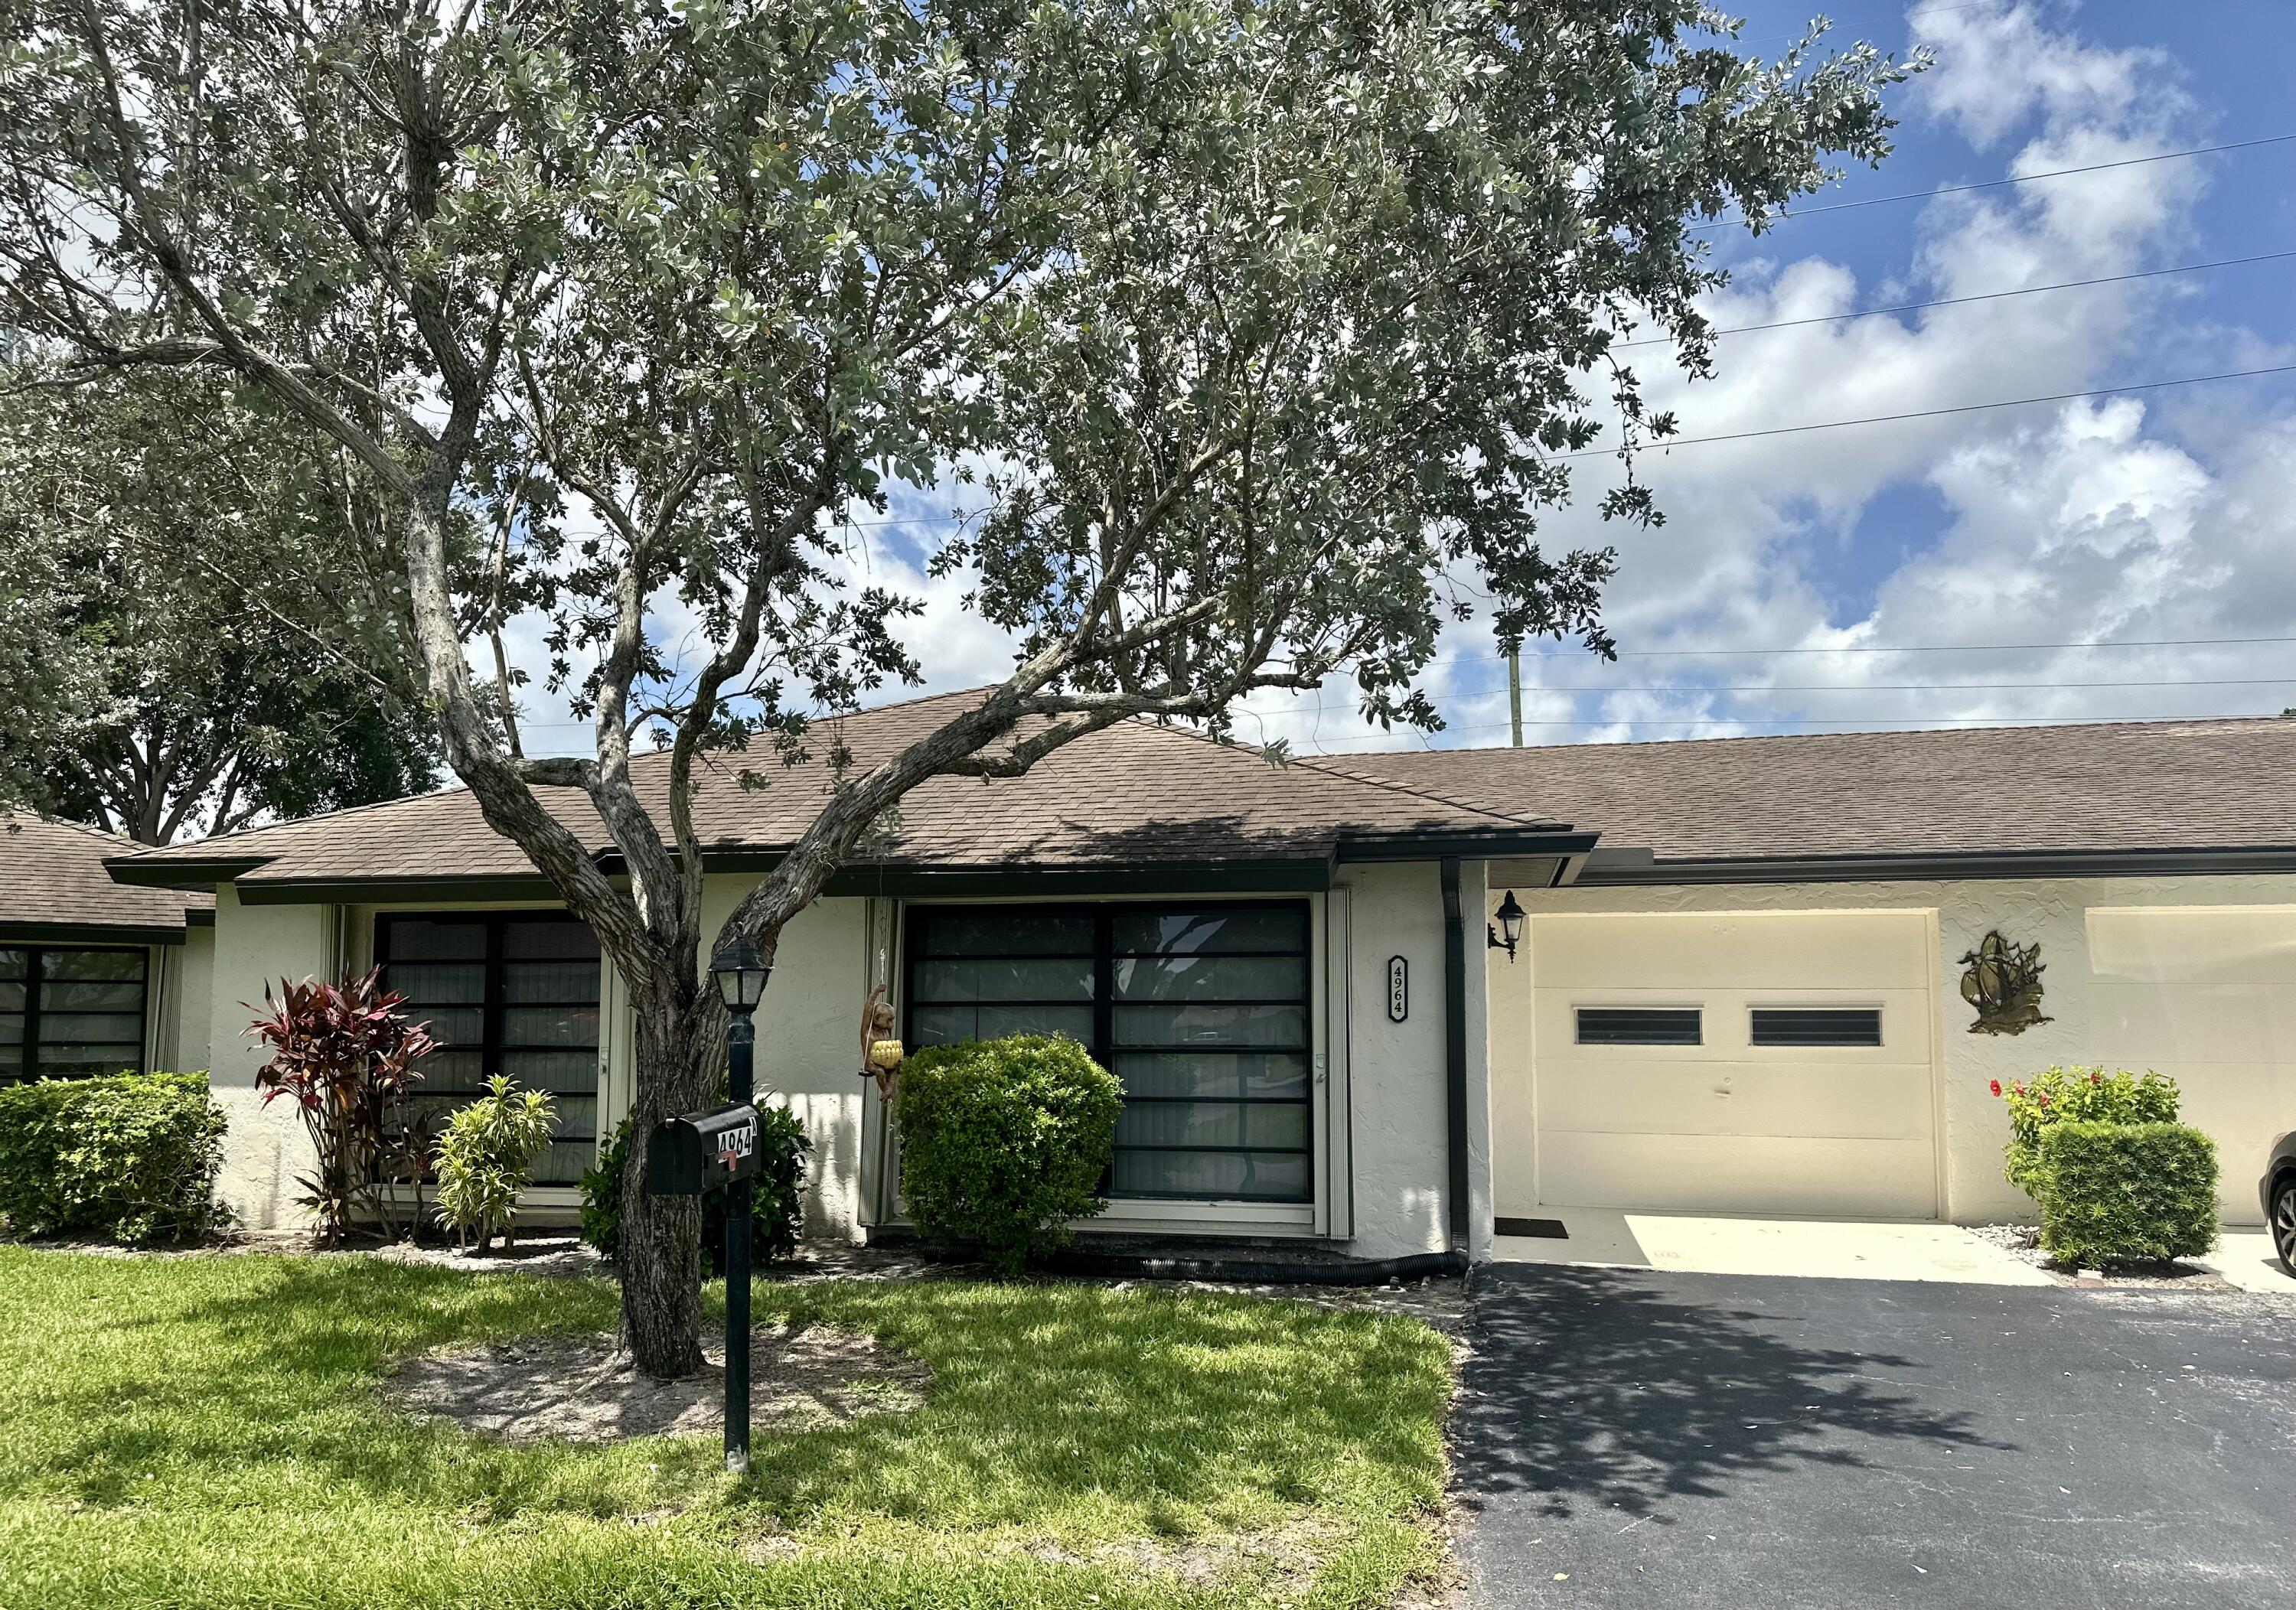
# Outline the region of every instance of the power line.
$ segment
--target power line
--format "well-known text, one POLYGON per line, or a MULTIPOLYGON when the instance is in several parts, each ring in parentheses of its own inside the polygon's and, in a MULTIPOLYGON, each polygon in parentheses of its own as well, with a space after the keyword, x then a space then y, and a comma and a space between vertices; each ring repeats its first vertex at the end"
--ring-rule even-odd
MULTIPOLYGON (((2007 399, 1842 420, 1819 421, 1686 438, 1656 438, 1637 450, 1645 454, 1675 448, 1982 412, 2273 375, 2296 372, 2296 363, 2253 369, 2014 399, 2007 399)), ((1620 448, 1589 448, 1552 455, 1557 460, 1615 456, 1620 448)))
MULTIPOLYGON (((1737 657, 1801 654, 1913 654, 1916 653, 2049 651, 2173 647, 2216 647, 2296 643, 2296 635, 2152 640, 2096 640, 2072 642, 1905 645, 1742 647, 1618 650, 1619 658, 1737 657)), ((1489 656, 1477 653, 1441 657, 1428 662, 1430 666, 1482 662, 1489 656)), ((1583 651, 1555 650, 1527 652, 1526 658, 1577 659, 1583 651)))
MULTIPOLYGON (((1923 200, 2166 161, 2296 142, 2296 133, 2292 133, 2023 175, 1988 181, 1969 183, 1780 211, 1775 222, 1911 200, 1923 200)), ((1739 225, 1748 221, 1742 214, 1739 217, 1718 219, 1690 226, 1686 233, 1699 233, 1739 225)))
MULTIPOLYGON (((2126 681, 2103 682, 1885 684, 1855 683, 1765 685, 1761 684, 1634 684, 1619 686, 1525 684, 1524 693, 1704 695, 1734 697, 1818 693, 1866 693, 1875 691, 1929 692, 2067 691, 2209 687, 2296 686, 2296 676, 2270 678, 2126 681)), ((1250 711, 1257 718, 1358 714, 1357 706, 1314 704, 1250 711)))
MULTIPOLYGON (((2048 291, 2098 286, 2296 257, 2296 249, 2147 271, 1869 308, 1848 313, 1714 329, 1707 333, 1718 337, 1850 321, 1868 317, 2021 297, 2048 291)), ((1614 343, 1614 349, 1674 344, 1673 337, 1654 337, 1614 343)))
MULTIPOLYGON (((2280 711, 2240 714, 2179 716, 2152 713, 2132 715, 2087 715, 2055 717, 1998 715, 1961 717, 1911 718, 1883 715, 1855 717, 1763 720, 1716 718, 1686 719, 1616 717, 1579 720, 1525 720, 1525 727, 1558 728, 1626 727, 1664 728, 1849 726, 1883 729, 1951 728, 1972 725, 1996 727, 2057 724, 2101 724, 2165 722, 2278 719, 2280 711)), ((1441 731, 1457 733, 1508 730, 1511 722, 1446 726, 1441 731)), ((1382 742, 1374 735, 1367 739, 1328 740, 1337 742, 1382 742)))

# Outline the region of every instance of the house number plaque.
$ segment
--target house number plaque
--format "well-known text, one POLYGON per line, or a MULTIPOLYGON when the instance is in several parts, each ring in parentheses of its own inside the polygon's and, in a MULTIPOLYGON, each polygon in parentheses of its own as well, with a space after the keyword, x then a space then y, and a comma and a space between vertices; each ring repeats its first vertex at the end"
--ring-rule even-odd
POLYGON ((1391 1022, 1401 1023, 1406 1019, 1408 1006, 1407 961, 1402 955, 1390 957, 1388 964, 1387 1013, 1391 1022))

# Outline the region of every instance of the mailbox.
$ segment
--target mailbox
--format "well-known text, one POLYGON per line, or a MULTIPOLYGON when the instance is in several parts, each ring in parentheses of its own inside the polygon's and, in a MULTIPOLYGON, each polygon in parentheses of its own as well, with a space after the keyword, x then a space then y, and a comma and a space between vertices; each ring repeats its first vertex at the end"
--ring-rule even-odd
POLYGON ((698 1196, 742 1180, 754 1179, 759 1172, 758 1111, 752 1105, 736 1103, 668 1120, 655 1128, 648 1141, 647 1183, 651 1193, 664 1196, 698 1196))

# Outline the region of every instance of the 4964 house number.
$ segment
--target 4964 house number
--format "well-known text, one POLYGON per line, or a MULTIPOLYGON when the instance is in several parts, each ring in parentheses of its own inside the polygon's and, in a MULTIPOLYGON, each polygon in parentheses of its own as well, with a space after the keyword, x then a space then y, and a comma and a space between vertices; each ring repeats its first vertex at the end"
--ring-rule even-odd
POLYGON ((1400 1023, 1406 1019, 1408 1006, 1408 970, 1406 959, 1400 955, 1390 957, 1388 964, 1387 1013, 1391 1021, 1400 1023))

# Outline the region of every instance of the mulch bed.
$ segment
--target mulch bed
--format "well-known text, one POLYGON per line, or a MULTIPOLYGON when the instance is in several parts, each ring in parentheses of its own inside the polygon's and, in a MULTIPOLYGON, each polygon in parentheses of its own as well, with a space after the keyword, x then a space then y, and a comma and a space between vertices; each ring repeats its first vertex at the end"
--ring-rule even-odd
POLYGON ((2217 1272, 2182 1262, 2116 1267, 2109 1270, 2082 1270, 2062 1265, 2039 1248, 2037 1226, 2002 1224, 1974 1227, 1972 1232, 2036 1268, 2062 1287, 2090 1289, 2111 1288, 2228 1291, 2238 1289, 2217 1272))
MULTIPOLYGON (((514 1443, 554 1439, 586 1444, 663 1434, 716 1434, 723 1427, 723 1338, 704 1342, 705 1368, 691 1377, 666 1381, 644 1374, 603 1333, 586 1336, 533 1336, 488 1345, 445 1350, 410 1358, 384 1386, 385 1400, 404 1411, 445 1418, 465 1428, 514 1443)), ((869 1336, 824 1327, 774 1325, 752 1330, 751 1420, 758 1431, 800 1431, 922 1406, 931 1372, 922 1361, 889 1350, 869 1336)))

